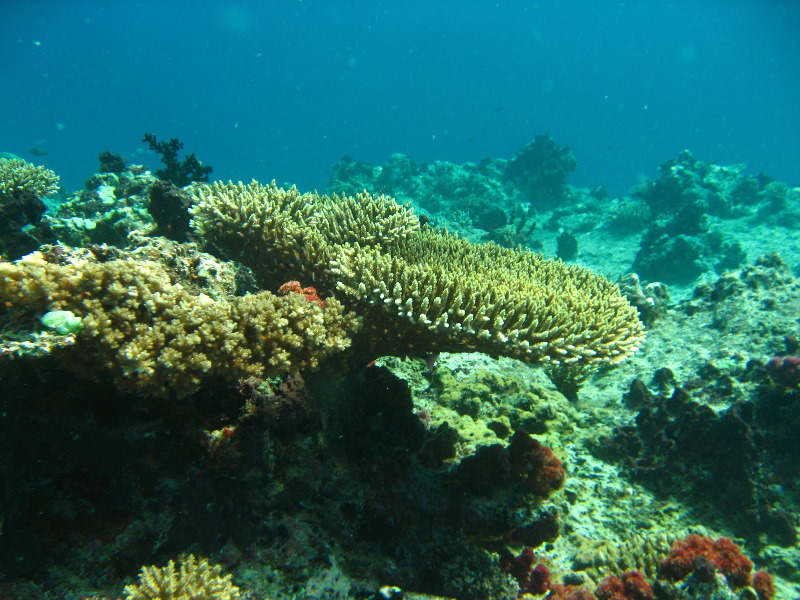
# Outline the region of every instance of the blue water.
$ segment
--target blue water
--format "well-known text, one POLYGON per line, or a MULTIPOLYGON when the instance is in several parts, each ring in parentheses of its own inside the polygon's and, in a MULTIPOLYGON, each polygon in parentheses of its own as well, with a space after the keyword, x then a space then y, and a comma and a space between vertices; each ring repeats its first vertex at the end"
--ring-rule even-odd
POLYGON ((158 166, 158 160, 140 140, 144 131, 179 139, 215 170, 211 178, 293 182, 306 189, 325 187, 332 164, 346 154, 358 160, 382 163, 391 152, 407 153, 416 160, 479 161, 483 156, 508 157, 538 133, 547 132, 559 143, 571 146, 580 164, 569 182, 587 187, 602 184, 619 194, 656 171, 658 164, 687 147, 699 158, 723 164, 740 163, 791 183, 800 183, 800 3, 795 0, 561 1, 532 2, 280 0, 252 2, 4 0, 0 6, 0 151, 9 151, 58 171, 66 188, 75 190, 97 168, 96 154, 105 149, 125 155, 130 161, 158 166), (45 157, 28 154, 34 145, 48 150, 45 157))

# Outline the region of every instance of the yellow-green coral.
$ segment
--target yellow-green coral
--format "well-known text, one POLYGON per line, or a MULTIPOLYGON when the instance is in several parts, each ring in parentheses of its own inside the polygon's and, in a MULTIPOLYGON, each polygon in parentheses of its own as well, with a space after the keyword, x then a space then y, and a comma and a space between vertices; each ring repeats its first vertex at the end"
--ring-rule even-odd
POLYGON ((324 307, 309 301, 300 293, 281 296, 262 292, 225 301, 190 293, 180 284, 173 283, 160 263, 125 258, 102 263, 83 261, 65 265, 49 264, 40 253, 33 253, 14 263, 0 263, 0 300, 39 310, 70 310, 81 319, 83 327, 77 337, 77 346, 64 356, 81 356, 73 365, 79 370, 90 373, 99 369, 109 370, 120 387, 154 395, 164 395, 171 391, 180 396, 196 391, 205 375, 217 374, 229 380, 250 376, 264 377, 316 368, 322 358, 346 349, 350 344, 350 335, 358 328, 358 320, 334 298, 327 299, 324 307))
POLYGON ((373 342, 386 352, 479 351, 495 356, 505 355, 530 362, 540 361, 561 363, 607 361, 616 362, 636 351, 645 333, 636 311, 622 295, 616 285, 586 269, 547 259, 528 251, 507 249, 492 244, 476 245, 442 231, 420 228, 411 210, 384 196, 328 197, 254 184, 247 186, 227 184, 197 188, 192 226, 231 258, 242 261, 267 278, 273 268, 288 267, 294 273, 338 290, 355 311, 363 315, 373 342))
POLYGON ((36 166, 21 159, 0 159, 0 200, 13 198, 23 194, 31 194, 38 198, 42 198, 57 191, 59 178, 54 172, 41 166, 36 166))
POLYGON ((212 565, 205 559, 190 555, 177 563, 171 560, 165 567, 147 566, 142 567, 137 584, 125 586, 124 600, 237 600, 241 597, 238 586, 233 585, 230 575, 222 575, 220 565, 212 565))
POLYGON ((361 310, 373 312, 387 331, 414 331, 407 341, 412 351, 479 351, 495 356, 503 355, 529 362, 619 361, 635 351, 643 336, 643 329, 635 309, 625 299, 614 284, 587 269, 544 258, 531 252, 506 249, 493 244, 476 245, 442 232, 426 230, 386 248, 344 248, 333 261, 332 271, 337 281, 337 288, 358 304, 361 310))

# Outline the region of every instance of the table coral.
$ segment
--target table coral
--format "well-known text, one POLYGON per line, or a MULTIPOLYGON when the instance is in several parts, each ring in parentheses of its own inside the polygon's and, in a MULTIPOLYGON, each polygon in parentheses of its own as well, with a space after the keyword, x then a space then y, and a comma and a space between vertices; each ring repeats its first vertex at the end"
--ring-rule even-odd
POLYGON ((527 251, 505 249, 493 244, 476 245, 442 231, 421 227, 412 210, 387 197, 362 193, 355 197, 302 194, 295 188, 286 190, 253 182, 249 185, 219 184, 195 187, 192 225, 196 233, 231 259, 243 261, 265 282, 276 285, 299 276, 338 291, 346 304, 365 318, 365 333, 376 354, 406 355, 437 351, 479 351, 495 356, 509 356, 529 362, 618 362, 636 351, 645 333, 636 311, 610 281, 581 267, 568 266, 527 251))

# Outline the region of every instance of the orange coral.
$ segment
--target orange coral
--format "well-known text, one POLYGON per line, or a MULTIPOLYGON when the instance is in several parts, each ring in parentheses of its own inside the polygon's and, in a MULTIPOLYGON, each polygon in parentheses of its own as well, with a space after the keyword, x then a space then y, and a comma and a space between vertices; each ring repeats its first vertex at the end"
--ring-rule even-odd
POLYGON ((325 303, 317 294, 317 290, 313 287, 305 287, 304 289, 298 281, 290 281, 281 285, 278 290, 280 294, 285 295, 289 293, 296 293, 305 295, 307 301, 310 302, 317 303, 319 306, 324 307, 325 303))

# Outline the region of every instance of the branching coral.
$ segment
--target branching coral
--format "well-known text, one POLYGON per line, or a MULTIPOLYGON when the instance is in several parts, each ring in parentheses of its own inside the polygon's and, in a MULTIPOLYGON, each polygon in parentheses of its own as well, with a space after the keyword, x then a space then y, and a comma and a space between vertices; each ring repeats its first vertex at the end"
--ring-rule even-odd
POLYGON ((211 564, 205 559, 190 555, 176 563, 170 560, 166 567, 144 566, 140 571, 138 584, 126 586, 124 600, 237 600, 241 597, 238 586, 233 585, 230 575, 222 575, 220 566, 211 564))
POLYGON ((0 201, 16 198, 20 195, 32 195, 37 198, 42 198, 57 191, 58 187, 59 177, 52 171, 40 166, 35 166, 21 159, 0 159, 0 201))
POLYGON ((625 300, 615 285, 586 269, 549 260, 530 252, 500 248, 494 244, 476 245, 442 231, 420 229, 411 209, 383 196, 327 197, 253 183, 248 185, 218 184, 195 187, 192 227, 230 258, 242 261, 272 283, 278 271, 283 280, 298 274, 341 292, 351 307, 365 317, 370 344, 379 352, 402 354, 436 351, 479 351, 495 356, 509 356, 530 362, 616 362, 635 352, 645 333, 634 308, 625 300))
POLYGON ((172 283, 165 269, 158 263, 127 258, 101 263, 84 261, 63 265, 48 263, 40 253, 34 253, 15 263, 0 263, 0 298, 13 305, 39 310, 69 310, 82 319, 83 328, 77 337, 76 353, 82 356, 73 366, 79 371, 91 373, 99 369, 109 370, 120 387, 153 395, 164 395, 170 392, 183 396, 196 390, 206 375, 217 374, 229 380, 250 376, 263 377, 317 367, 321 359, 349 347, 351 334, 358 328, 358 319, 345 311, 335 298, 326 299, 324 308, 301 294, 277 296, 267 291, 225 301, 191 293, 179 284, 172 283))

